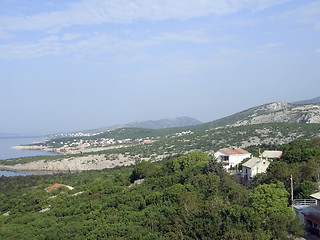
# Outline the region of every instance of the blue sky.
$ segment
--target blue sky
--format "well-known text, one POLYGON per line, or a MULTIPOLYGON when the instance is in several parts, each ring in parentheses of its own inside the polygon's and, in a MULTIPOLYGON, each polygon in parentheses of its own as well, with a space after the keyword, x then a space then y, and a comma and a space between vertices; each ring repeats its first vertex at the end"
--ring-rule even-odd
POLYGON ((207 122, 262 104, 277 101, 291 102, 320 96, 320 1, 260 0, 107 0, 66 0, 62 1, 14 0, 0 0, 0 71, 1 75, 0 100, 0 132, 23 133, 49 133, 89 129, 140 120, 155 120, 168 117, 189 116, 207 122))

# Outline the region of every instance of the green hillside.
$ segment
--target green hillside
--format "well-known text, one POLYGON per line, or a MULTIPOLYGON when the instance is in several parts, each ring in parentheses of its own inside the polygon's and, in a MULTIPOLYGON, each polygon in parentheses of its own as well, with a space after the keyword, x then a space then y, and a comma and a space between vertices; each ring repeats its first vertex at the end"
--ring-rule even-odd
MULTIPOLYGON (((202 126, 189 128, 191 133, 176 137, 175 133, 188 130, 184 128, 155 130, 147 129, 120 129, 107 133, 109 137, 117 137, 121 138, 130 136, 133 139, 144 137, 150 137, 161 136, 161 138, 149 144, 132 144, 132 146, 128 146, 91 153, 85 153, 74 155, 46 156, 31 157, 15 159, 5 160, 0 161, 0 165, 11 165, 41 160, 45 159, 47 161, 80 156, 103 154, 113 157, 118 154, 122 154, 136 160, 143 159, 148 159, 152 160, 160 156, 167 157, 185 154, 194 150, 200 150, 209 153, 227 147, 240 147, 245 148, 262 144, 272 145, 276 144, 278 145, 299 139, 309 139, 320 136, 320 123, 313 124, 293 123, 266 123, 261 124, 221 128, 210 128, 202 129, 202 126)), ((71 143, 74 140, 70 139, 71 143)))

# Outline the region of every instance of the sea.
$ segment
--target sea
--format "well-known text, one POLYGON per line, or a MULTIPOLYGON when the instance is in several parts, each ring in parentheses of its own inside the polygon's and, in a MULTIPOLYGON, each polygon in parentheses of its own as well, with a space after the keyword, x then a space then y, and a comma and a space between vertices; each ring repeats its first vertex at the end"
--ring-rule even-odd
MULTIPOLYGON (((60 155, 57 153, 53 152, 49 152, 38 150, 16 150, 11 148, 11 147, 20 145, 29 144, 40 142, 44 142, 45 141, 45 137, 36 137, 32 136, 34 137, 6 137, 0 138, 0 160, 5 160, 13 158, 25 157, 29 156, 50 155, 60 155)), ((8 171, 0 170, 0 177, 3 176, 7 177, 18 176, 24 176, 28 175, 27 173, 8 171)))

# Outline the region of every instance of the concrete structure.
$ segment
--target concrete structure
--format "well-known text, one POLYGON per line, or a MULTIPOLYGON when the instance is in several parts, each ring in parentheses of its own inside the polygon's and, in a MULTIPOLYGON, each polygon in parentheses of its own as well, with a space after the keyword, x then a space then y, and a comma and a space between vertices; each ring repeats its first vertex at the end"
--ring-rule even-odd
POLYGON ((293 203, 293 209, 303 225, 304 225, 305 229, 309 232, 320 237, 320 192, 310 195, 310 199, 302 199, 294 200, 293 203))
POLYGON ((215 158, 223 163, 225 169, 229 169, 232 167, 234 167, 240 163, 246 158, 250 158, 251 157, 251 153, 239 148, 231 148, 229 149, 221 149, 214 154, 215 158))
POLYGON ((266 150, 259 156, 261 157, 269 160, 270 161, 271 161, 277 158, 281 158, 282 154, 282 151, 266 150))
POLYGON ((48 206, 48 207, 39 211, 39 212, 44 213, 51 210, 51 205, 48 206))
POLYGON ((270 164, 270 163, 268 160, 260 158, 254 157, 252 158, 243 164, 242 165, 242 177, 249 180, 253 180, 252 179, 256 174, 261 173, 265 173, 270 164))

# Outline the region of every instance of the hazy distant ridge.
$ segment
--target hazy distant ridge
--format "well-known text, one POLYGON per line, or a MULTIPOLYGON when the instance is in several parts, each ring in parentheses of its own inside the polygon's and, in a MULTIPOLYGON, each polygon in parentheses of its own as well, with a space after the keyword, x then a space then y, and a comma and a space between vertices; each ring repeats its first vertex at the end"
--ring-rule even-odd
POLYGON ((138 128, 157 129, 168 128, 179 127, 192 126, 201 124, 202 123, 198 120, 194 118, 188 117, 180 117, 176 118, 168 118, 157 120, 137 121, 126 124, 120 125, 115 125, 110 127, 102 128, 95 129, 86 131, 84 132, 103 132, 120 128, 138 128))
MULTIPOLYGON (((118 166, 134 164, 137 160, 157 161, 169 156, 185 154, 196 149, 203 151, 212 152, 222 148, 235 146, 244 148, 261 144, 282 144, 298 139, 308 139, 320 136, 320 105, 311 104, 305 105, 297 105, 280 102, 275 102, 251 108, 221 119, 200 125, 177 128, 163 128, 176 120, 166 120, 138 122, 127 124, 118 129, 88 136, 64 135, 59 137, 67 137, 58 141, 54 139, 45 143, 44 147, 68 154, 80 154, 81 158, 71 158, 67 156, 58 156, 63 160, 55 161, 56 158, 50 157, 53 161, 48 161, 42 157, 37 158, 7 161, 0 164, 14 165, 22 161, 26 164, 3 169, 28 170, 35 170, 44 169, 53 171, 59 169, 59 171, 77 171, 108 168, 118 166), (157 122, 161 129, 147 129, 146 126, 150 127, 157 122), (142 123, 144 128, 138 128, 142 123)), ((32 147, 43 147, 40 145, 32 145, 32 147)), ((105 130, 100 128, 99 131, 105 130)))
POLYGON ((163 129, 167 128, 184 127, 193 126, 202 124, 200 121, 194 118, 188 117, 178 117, 176 118, 167 118, 158 120, 138 121, 132 122, 127 124, 123 124, 115 125, 107 127, 100 128, 88 130, 84 130, 76 132, 68 133, 55 134, 50 136, 51 138, 62 137, 79 136, 86 135, 86 134, 90 135, 107 132, 110 131, 122 128, 133 128, 156 129, 163 129))
POLYGON ((320 104, 320 96, 318 97, 306 100, 298 101, 291 104, 299 105, 314 104, 320 104))

